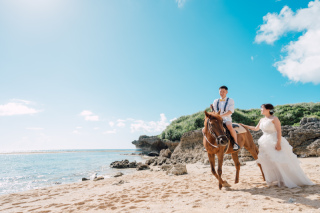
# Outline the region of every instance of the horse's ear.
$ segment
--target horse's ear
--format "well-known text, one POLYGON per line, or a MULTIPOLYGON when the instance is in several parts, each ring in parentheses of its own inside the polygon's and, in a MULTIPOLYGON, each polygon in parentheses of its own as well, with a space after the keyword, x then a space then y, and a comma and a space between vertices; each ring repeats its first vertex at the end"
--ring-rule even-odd
POLYGON ((210 116, 210 114, 206 111, 204 111, 205 115, 205 116, 209 118, 210 116))
POLYGON ((216 113, 216 114, 220 115, 221 109, 216 113))

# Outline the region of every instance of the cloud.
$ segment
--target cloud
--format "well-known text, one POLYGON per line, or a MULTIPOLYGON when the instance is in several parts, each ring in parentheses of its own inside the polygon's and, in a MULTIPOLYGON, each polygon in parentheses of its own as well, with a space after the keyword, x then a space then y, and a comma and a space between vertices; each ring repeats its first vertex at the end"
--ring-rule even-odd
POLYGON ((71 133, 75 134, 79 134, 81 133, 77 130, 75 130, 71 133))
POLYGON ((114 130, 111 130, 103 132, 103 134, 115 134, 117 132, 116 129, 112 129, 114 130))
POLYGON ((117 125, 119 127, 125 127, 126 126, 125 123, 121 122, 118 122, 117 125))
POLYGON ((91 111, 85 110, 81 112, 80 115, 81 116, 83 116, 84 117, 86 121, 99 121, 99 117, 98 116, 93 114, 91 111))
POLYGON ((33 130, 38 131, 39 130, 43 130, 45 128, 35 127, 29 127, 25 129, 29 130, 33 130))
POLYGON ((13 99, 15 100, 11 100, 9 103, 2 105, 0 105, 0 116, 8 116, 17 115, 34 114, 40 112, 40 110, 37 110, 26 105, 29 105, 33 102, 23 100, 13 99))
POLYGON ((310 82, 316 84, 320 83, 320 14, 320 0, 316 0, 314 1, 309 1, 308 8, 298 9, 295 13, 287 6, 283 7, 279 14, 275 13, 269 13, 263 17, 264 23, 260 27, 257 33, 255 40, 258 43, 265 42, 268 44, 272 44, 277 40, 278 40, 289 32, 303 32, 303 34, 299 37, 297 41, 292 41, 281 50, 286 54, 281 56, 281 60, 276 62, 274 65, 280 73, 295 82, 301 82, 305 83, 310 82))
POLYGON ((114 126, 114 122, 110 121, 109 124, 112 128, 114 126))
POLYGON ((82 129, 82 127, 78 127, 80 126, 76 127, 76 129, 82 129))
POLYGON ((176 3, 178 3, 178 7, 181 8, 183 7, 186 1, 187 0, 176 0, 176 3))
POLYGON ((174 121, 175 120, 177 120, 177 118, 174 118, 170 120, 170 123, 174 121))
POLYGON ((136 120, 131 124, 130 128, 132 133, 139 131, 148 132, 148 133, 155 132, 160 132, 164 130, 169 124, 167 121, 167 119, 165 116, 165 114, 161 113, 160 116, 160 121, 151 121, 147 122, 142 120, 136 120))

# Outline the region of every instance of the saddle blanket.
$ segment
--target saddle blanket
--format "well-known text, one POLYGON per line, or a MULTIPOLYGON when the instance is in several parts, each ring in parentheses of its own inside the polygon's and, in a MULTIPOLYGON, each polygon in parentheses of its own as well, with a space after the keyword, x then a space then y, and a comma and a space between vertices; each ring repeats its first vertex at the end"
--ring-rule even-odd
POLYGON ((237 123, 232 123, 232 125, 237 134, 247 133, 245 132, 247 132, 245 128, 239 124, 237 123))

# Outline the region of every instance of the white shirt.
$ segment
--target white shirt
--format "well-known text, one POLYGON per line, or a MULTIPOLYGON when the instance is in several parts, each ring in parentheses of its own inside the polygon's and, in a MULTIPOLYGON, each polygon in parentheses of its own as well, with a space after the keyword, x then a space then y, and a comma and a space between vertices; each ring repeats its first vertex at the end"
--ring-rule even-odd
MULTIPOLYGON (((219 111, 220 109, 220 115, 222 115, 228 112, 228 111, 232 111, 230 112, 234 113, 234 100, 230 98, 229 98, 227 106, 225 112, 224 110, 224 106, 225 108, 226 101, 228 97, 227 96, 224 100, 224 101, 219 101, 219 109, 218 111, 217 106, 218 100, 220 100, 220 98, 218 99, 215 99, 213 103, 214 111, 217 112, 219 111)), ((227 116, 224 116, 223 118, 224 122, 228 121, 232 122, 232 120, 231 115, 227 116)))

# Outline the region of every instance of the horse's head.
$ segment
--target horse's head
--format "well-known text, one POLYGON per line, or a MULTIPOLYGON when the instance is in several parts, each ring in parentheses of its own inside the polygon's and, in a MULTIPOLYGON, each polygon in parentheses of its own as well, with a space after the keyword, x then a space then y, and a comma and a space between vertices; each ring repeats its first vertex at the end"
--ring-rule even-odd
POLYGON ((223 125, 223 120, 219 113, 211 112, 204 111, 205 115, 205 122, 204 124, 207 130, 213 138, 215 138, 218 145, 226 146, 228 143, 228 139, 225 133, 223 125))

